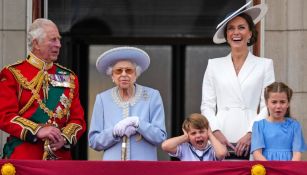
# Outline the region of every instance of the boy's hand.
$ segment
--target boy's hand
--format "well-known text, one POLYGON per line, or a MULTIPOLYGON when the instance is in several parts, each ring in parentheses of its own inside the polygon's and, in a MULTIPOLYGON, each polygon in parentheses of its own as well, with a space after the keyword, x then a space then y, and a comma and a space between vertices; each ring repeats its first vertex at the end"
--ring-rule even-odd
POLYGON ((186 130, 183 128, 182 129, 184 138, 185 136, 185 141, 188 142, 189 140, 188 134, 186 130))
POLYGON ((213 135, 213 133, 210 127, 208 129, 208 133, 209 137, 211 135, 213 135))

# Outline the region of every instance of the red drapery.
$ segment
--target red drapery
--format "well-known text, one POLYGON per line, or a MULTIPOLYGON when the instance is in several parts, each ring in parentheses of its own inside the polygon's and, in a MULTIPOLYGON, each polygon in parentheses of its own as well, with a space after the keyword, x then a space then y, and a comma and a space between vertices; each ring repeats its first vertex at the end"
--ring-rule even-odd
POLYGON ((129 174, 138 175, 157 175, 161 174, 174 175, 251 175, 251 168, 253 165, 260 164, 264 166, 266 170, 266 175, 299 175, 306 174, 307 166, 307 162, 302 161, 300 162, 288 162, 282 161, 268 162, 246 161, 235 161, 213 162, 209 161, 201 162, 191 162, 169 161, 128 161, 124 162, 118 161, 44 161, 38 160, 34 161, 26 160, 0 160, 0 166, 6 163, 12 163, 16 170, 16 175, 66 175, 131 175, 129 174))

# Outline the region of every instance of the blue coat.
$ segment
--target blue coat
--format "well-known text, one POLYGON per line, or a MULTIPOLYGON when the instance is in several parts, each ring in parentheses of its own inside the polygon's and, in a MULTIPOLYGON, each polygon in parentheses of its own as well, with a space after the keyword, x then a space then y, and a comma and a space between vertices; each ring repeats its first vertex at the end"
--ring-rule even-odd
POLYGON ((157 160, 157 147, 166 139, 165 118, 163 103, 160 94, 157 90, 139 85, 136 85, 136 90, 135 97, 129 101, 129 106, 121 101, 117 94, 117 87, 112 88, 101 93, 96 96, 89 133, 89 146, 95 150, 100 151, 104 151, 102 160, 121 160, 121 149, 122 139, 113 137, 113 128, 115 124, 122 120, 125 112, 129 111, 129 116, 139 116, 139 126, 135 135, 131 136, 128 140, 128 148, 127 150, 128 160, 157 160))

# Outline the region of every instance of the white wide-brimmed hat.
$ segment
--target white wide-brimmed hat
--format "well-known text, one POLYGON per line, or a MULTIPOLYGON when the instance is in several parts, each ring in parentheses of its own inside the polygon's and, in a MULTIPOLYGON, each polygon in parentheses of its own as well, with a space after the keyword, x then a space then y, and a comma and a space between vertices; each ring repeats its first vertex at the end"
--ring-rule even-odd
POLYGON ((97 70, 101 73, 106 74, 106 71, 109 66, 113 66, 116 62, 123 60, 128 60, 135 63, 142 68, 142 72, 141 73, 147 69, 149 67, 150 63, 150 58, 148 54, 144 51, 138 48, 134 47, 117 47, 112 49, 111 49, 101 54, 98 58, 96 62, 96 66, 97 70))
POLYGON ((224 32, 226 24, 231 20, 237 16, 243 13, 250 15, 254 23, 255 24, 256 24, 263 18, 266 13, 268 8, 266 4, 263 3, 255 6, 249 7, 248 7, 251 3, 253 1, 250 1, 230 15, 225 18, 222 22, 217 25, 217 30, 213 38, 213 42, 217 44, 220 44, 226 42, 226 40, 224 36, 224 32))

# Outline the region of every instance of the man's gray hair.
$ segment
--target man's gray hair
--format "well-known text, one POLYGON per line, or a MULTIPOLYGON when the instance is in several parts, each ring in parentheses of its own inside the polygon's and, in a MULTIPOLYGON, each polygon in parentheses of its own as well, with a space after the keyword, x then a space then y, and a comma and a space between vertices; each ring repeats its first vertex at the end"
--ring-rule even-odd
POLYGON ((32 51, 33 47, 32 49, 33 44, 33 40, 36 39, 40 42, 46 35, 46 33, 44 29, 44 26, 52 24, 55 25, 51 20, 42 18, 38 18, 33 22, 29 28, 27 38, 27 42, 29 50, 32 51))

